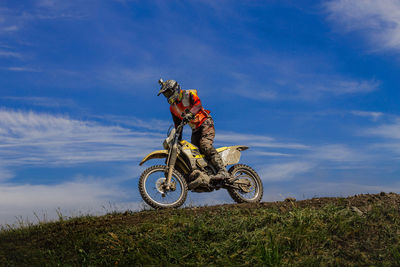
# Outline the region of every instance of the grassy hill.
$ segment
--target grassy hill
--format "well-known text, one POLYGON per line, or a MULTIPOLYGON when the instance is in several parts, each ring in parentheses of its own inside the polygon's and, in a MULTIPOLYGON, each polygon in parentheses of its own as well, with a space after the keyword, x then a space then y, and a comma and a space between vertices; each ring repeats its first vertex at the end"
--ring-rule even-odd
POLYGON ((392 193, 375 195, 359 195, 347 198, 316 198, 301 201, 289 200, 272 203, 229 205, 172 210, 114 213, 99 217, 89 216, 36 225, 22 228, 4 229, 0 230, 0 262, 2 266, 55 266, 59 265, 88 266, 117 266, 150 265, 157 266, 180 265, 247 265, 268 266, 291 265, 295 266, 316 265, 377 265, 400 266, 400 195, 392 193))

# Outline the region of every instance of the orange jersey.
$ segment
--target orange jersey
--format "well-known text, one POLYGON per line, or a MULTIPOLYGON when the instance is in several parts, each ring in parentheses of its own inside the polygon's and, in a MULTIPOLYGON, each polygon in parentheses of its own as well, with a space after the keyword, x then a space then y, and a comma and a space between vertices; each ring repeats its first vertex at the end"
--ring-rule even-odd
POLYGON ((210 111, 203 109, 200 99, 197 94, 197 90, 181 90, 177 101, 170 106, 170 110, 172 114, 175 124, 175 126, 182 120, 184 115, 190 112, 195 115, 194 119, 188 122, 192 129, 196 129, 202 125, 202 124, 209 116, 210 111))

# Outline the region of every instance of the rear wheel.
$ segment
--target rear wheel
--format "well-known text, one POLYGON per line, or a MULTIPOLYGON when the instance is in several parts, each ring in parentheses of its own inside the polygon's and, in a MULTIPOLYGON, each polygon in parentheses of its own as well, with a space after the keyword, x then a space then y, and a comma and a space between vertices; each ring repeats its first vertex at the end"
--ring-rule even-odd
POLYGON ((176 208, 180 206, 185 202, 187 195, 188 190, 186 181, 178 171, 174 170, 172 175, 171 182, 171 187, 168 191, 165 187, 166 180, 165 173, 166 165, 157 165, 147 168, 141 175, 139 181, 139 191, 144 201, 152 207, 157 209, 166 208, 176 208))
POLYGON ((260 178, 254 169, 246 165, 242 164, 238 164, 233 166, 229 169, 229 173, 235 178, 233 184, 239 188, 239 189, 228 188, 228 192, 234 201, 238 203, 257 203, 261 201, 263 194, 263 186, 260 178))

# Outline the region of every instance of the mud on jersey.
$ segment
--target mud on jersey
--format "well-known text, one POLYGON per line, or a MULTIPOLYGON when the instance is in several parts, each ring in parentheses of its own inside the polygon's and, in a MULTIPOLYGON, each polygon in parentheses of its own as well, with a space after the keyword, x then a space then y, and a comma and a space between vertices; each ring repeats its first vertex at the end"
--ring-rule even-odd
POLYGON ((170 110, 174 120, 175 126, 177 126, 183 118, 185 114, 190 112, 195 115, 194 119, 189 122, 189 124, 192 129, 196 129, 201 126, 201 125, 209 116, 210 111, 203 109, 200 99, 197 94, 197 90, 191 90, 181 90, 178 98, 176 102, 170 105, 170 110))

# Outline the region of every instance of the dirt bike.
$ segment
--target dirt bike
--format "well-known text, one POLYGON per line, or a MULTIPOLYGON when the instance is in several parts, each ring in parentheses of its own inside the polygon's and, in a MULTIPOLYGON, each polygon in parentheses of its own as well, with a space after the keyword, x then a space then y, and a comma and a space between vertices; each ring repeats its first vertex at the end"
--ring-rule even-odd
POLYGON ((175 128, 171 126, 163 143, 164 150, 154 151, 144 157, 140 164, 141 165, 152 159, 165 158, 165 165, 158 165, 152 166, 143 171, 139 180, 139 191, 143 199, 147 204, 156 209, 165 208, 176 208, 182 205, 185 201, 187 196, 188 190, 195 192, 209 192, 223 188, 227 190, 229 194, 236 203, 255 203, 260 202, 263 194, 263 186, 259 175, 249 166, 242 164, 236 164, 240 161, 241 152, 249 148, 246 146, 234 146, 217 148, 217 152, 221 154, 225 166, 232 165, 228 171, 232 177, 228 183, 224 180, 216 181, 211 178, 218 173, 216 168, 202 155, 197 147, 190 143, 184 140, 180 140, 184 125, 187 123, 183 120, 180 125, 175 128))

